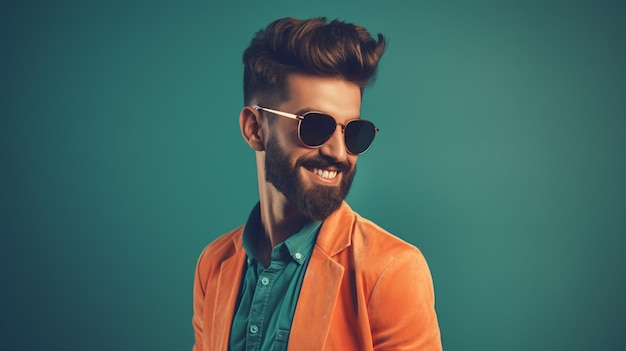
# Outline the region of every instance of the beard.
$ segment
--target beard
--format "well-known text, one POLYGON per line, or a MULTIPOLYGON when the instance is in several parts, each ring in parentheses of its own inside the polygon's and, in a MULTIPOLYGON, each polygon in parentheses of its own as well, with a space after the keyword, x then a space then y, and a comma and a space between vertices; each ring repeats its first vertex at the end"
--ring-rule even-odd
POLYGON ((266 181, 274 185, 287 199, 290 204, 294 206, 303 214, 311 219, 319 221, 323 220, 340 207, 342 202, 348 194, 356 171, 348 162, 336 162, 329 158, 321 156, 313 158, 299 158, 292 169, 287 153, 283 151, 274 138, 270 138, 265 148, 265 175, 266 181), (326 186, 318 184, 313 184, 306 186, 300 172, 300 167, 304 167, 310 170, 314 168, 324 169, 330 167, 335 167, 340 173, 342 178, 339 186, 326 186))

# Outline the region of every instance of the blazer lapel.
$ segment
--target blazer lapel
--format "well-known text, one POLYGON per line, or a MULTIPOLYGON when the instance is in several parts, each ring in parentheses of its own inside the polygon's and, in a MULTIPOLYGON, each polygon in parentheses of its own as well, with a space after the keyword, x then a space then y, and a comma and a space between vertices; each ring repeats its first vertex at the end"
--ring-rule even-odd
POLYGON ((316 247, 313 251, 303 283, 291 328, 289 343, 289 350, 308 351, 318 351, 323 349, 329 330, 331 318, 336 304, 345 268, 332 260, 316 247))
POLYGON ((351 245, 351 229, 355 217, 349 206, 344 202, 341 207, 325 220, 319 234, 305 275, 292 324, 289 341, 289 350, 308 351, 318 351, 323 349, 328 335, 332 316, 339 296, 341 284, 344 275, 345 267, 335 261, 334 256, 351 245))

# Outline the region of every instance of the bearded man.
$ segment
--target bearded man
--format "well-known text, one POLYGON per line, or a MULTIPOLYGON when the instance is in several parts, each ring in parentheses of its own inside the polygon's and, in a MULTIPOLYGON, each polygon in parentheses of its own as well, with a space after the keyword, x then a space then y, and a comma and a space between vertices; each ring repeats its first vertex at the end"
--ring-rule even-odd
POLYGON ((304 20, 285 18, 273 22, 255 35, 244 54, 244 104, 239 117, 242 136, 256 154, 259 200, 243 226, 223 235, 207 246, 198 260, 194 284, 194 312, 192 322, 195 334, 194 350, 340 350, 442 350, 440 334, 435 310, 432 279, 426 261, 419 250, 354 212, 345 201, 355 174, 357 158, 370 147, 378 130, 372 122, 360 117, 362 91, 375 75, 378 63, 385 49, 385 38, 379 33, 376 40, 361 26, 335 20, 329 23, 323 17, 304 20))

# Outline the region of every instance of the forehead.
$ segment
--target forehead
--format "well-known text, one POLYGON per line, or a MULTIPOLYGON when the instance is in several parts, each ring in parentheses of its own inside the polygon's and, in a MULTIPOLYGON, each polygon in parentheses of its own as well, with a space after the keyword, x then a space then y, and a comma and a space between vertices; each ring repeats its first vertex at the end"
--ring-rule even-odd
POLYGON ((330 114, 336 118, 349 119, 358 117, 360 113, 361 99, 361 92, 360 87, 356 84, 345 80, 341 78, 313 76, 297 74, 292 74, 287 77, 289 97, 280 107, 291 112, 307 112, 305 110, 313 110, 330 114))

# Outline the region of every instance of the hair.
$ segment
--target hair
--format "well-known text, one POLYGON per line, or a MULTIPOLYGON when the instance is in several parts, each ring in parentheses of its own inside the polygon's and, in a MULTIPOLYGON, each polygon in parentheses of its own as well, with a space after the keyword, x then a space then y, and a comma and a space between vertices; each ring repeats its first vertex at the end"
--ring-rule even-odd
POLYGON ((283 18, 270 23, 266 28, 257 32, 243 54, 244 72, 244 104, 248 105, 255 99, 266 104, 275 104, 288 100, 287 76, 294 73, 309 75, 341 78, 359 85, 362 93, 366 86, 375 80, 378 63, 385 50, 385 38, 380 33, 375 40, 364 27, 336 20, 328 23, 323 16, 306 20, 291 18, 283 18))

